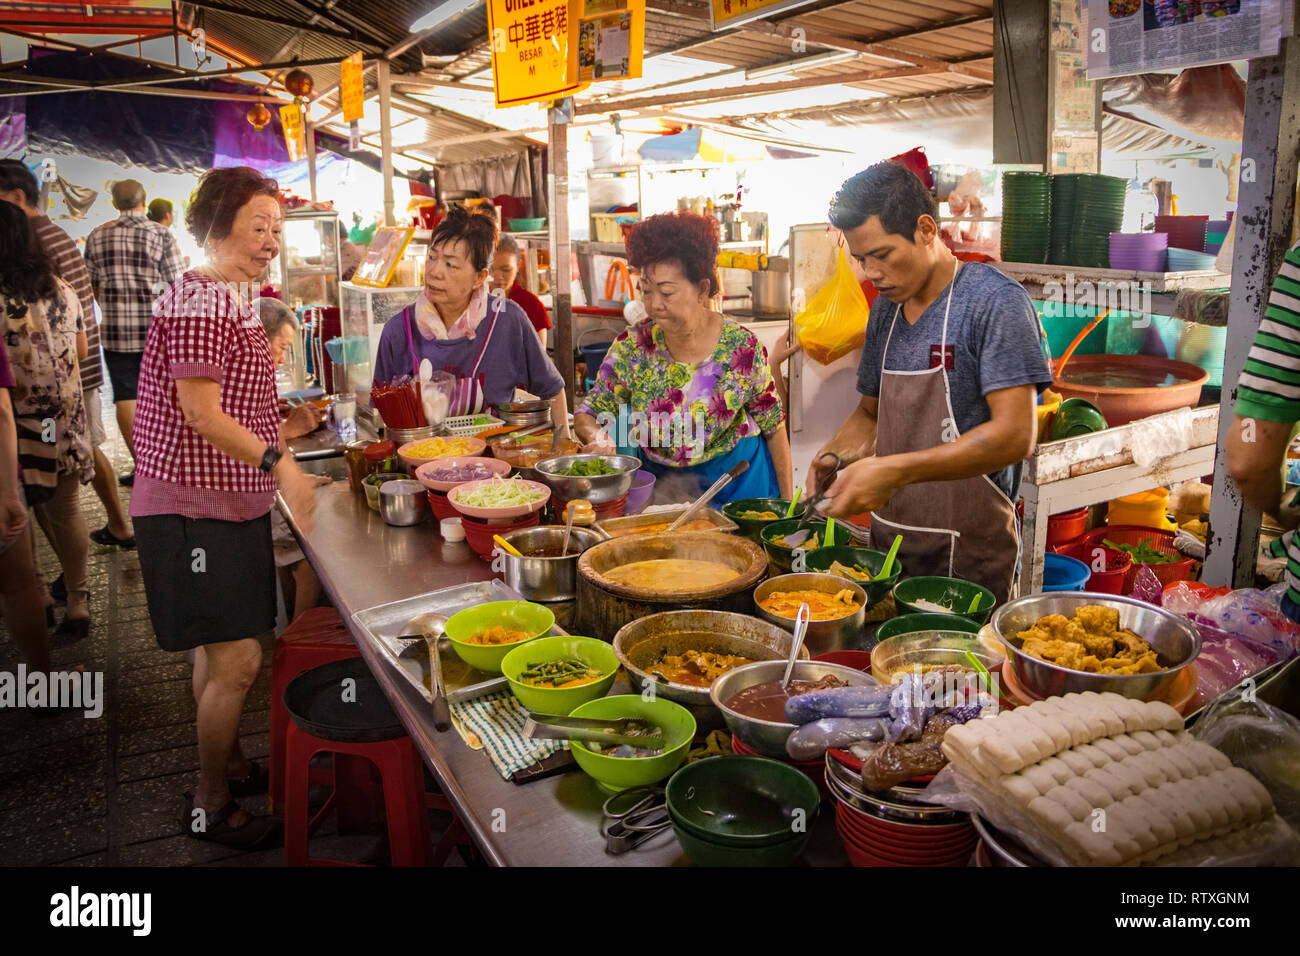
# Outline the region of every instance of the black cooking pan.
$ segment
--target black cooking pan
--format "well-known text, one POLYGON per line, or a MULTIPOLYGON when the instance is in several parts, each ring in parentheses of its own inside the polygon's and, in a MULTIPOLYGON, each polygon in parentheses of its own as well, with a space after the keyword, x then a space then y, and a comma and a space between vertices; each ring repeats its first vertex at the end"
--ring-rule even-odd
POLYGON ((294 678, 284 690, 284 704, 291 718, 300 729, 319 738, 341 742, 364 743, 394 739, 405 735, 405 730, 393 712, 381 687, 361 658, 350 658, 316 667, 294 678))

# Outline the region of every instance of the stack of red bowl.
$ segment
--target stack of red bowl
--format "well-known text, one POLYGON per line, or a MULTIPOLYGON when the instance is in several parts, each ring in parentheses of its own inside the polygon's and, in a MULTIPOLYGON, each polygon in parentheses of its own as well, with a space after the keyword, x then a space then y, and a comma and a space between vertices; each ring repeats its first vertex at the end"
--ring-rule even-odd
POLYGON ((923 803, 917 798, 923 788, 915 782, 895 787, 883 794, 870 793, 863 787, 860 776, 832 751, 826 757, 825 782, 836 799, 836 826, 852 864, 856 866, 960 867, 968 864, 978 841, 978 835, 967 814, 932 804, 923 803))
POLYGON ((488 521, 453 512, 452 517, 460 516, 469 546, 484 560, 491 560, 495 546, 494 535, 504 535, 509 531, 540 526, 540 510, 526 516, 516 519, 488 521))
POLYGON ((427 493, 431 508, 436 520, 440 521, 450 518, 460 517, 460 513, 451 505, 445 492, 439 492, 429 489, 427 493))

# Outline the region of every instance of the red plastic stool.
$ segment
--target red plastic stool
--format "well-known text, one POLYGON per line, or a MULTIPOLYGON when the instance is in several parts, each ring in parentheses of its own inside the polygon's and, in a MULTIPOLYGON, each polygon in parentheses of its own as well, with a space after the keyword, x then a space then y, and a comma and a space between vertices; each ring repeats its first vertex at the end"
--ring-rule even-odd
MULTIPOLYGON (((270 781, 269 796, 271 813, 283 814, 285 795, 285 777, 286 735, 291 722, 283 703, 284 690, 293 679, 303 672, 333 661, 359 657, 360 653, 337 611, 331 607, 316 607, 299 614, 276 640, 273 652, 270 709, 270 781)), ((313 770, 309 784, 329 784, 334 778, 328 769, 313 770)))

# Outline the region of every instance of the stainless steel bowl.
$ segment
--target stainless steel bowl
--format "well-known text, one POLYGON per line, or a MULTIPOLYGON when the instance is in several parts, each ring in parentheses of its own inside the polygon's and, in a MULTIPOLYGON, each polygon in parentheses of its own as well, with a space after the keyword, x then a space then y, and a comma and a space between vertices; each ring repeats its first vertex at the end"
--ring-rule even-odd
POLYGON ((635 456, 617 455, 577 454, 548 458, 537 463, 535 470, 539 479, 550 487, 555 495, 566 500, 586 499, 594 505, 615 501, 627 494, 637 470, 641 468, 642 462, 635 456), (619 470, 612 474, 592 477, 568 476, 560 473, 577 462, 603 459, 609 466, 619 470))
POLYGON ((1042 698, 1084 691, 1113 692, 1129 698, 1148 699, 1156 695, 1176 678, 1179 672, 1200 654, 1201 635, 1188 621, 1166 610, 1134 599, 1108 594, 1084 592, 1046 592, 1026 596, 1004 604, 994 613, 991 623, 996 636, 1005 646, 1016 680, 1027 693, 1042 698), (1069 617, 1082 605, 1099 605, 1118 609, 1120 627, 1131 630, 1150 644, 1166 667, 1154 673, 1127 675, 1093 674, 1068 669, 1028 656, 1014 640, 1018 633, 1031 627, 1046 615, 1059 614, 1069 617))
POLYGON ((399 446, 411 442, 434 437, 434 425, 401 429, 397 428, 385 428, 386 437, 399 446))
MULTIPOLYGON (((680 704, 690 710, 702 730, 722 727, 723 717, 710 698, 710 688, 670 682, 654 677, 650 671, 667 654, 678 654, 690 649, 742 656, 754 661, 787 659, 793 635, 784 629, 749 615, 714 610, 680 610, 648 615, 623 626, 614 637, 613 648, 626 671, 633 690, 640 693, 646 685, 653 685, 655 694, 680 704)), ((800 659, 808 659, 810 655, 806 646, 800 650, 800 659)))
POLYGON ((422 484, 417 481, 406 479, 399 479, 386 482, 379 487, 379 511, 386 523, 395 526, 412 526, 425 521, 431 513, 426 491, 422 484))
MULTIPOLYGON (((750 717, 730 709, 725 703, 746 688, 762 683, 781 680, 787 661, 776 660, 759 662, 737 668, 719 677, 710 688, 710 700, 721 713, 729 730, 744 743, 762 755, 787 760, 786 740, 797 729, 795 724, 767 721, 750 717)), ((837 677, 851 686, 875 686, 879 683, 865 673, 845 666, 815 661, 795 661, 791 680, 815 681, 828 675, 837 677)))
MULTIPOLYGON (((519 592, 526 600, 546 602, 571 600, 576 597, 577 565, 580 552, 604 539, 592 530, 574 527, 569 545, 570 555, 563 557, 516 557, 507 553, 502 555, 505 584, 519 592)), ((561 526, 540 526, 515 531, 502 535, 504 539, 521 552, 549 548, 558 551, 563 541, 565 529, 561 526)))
POLYGON ((754 601, 757 614, 763 619, 791 631, 794 627, 794 619, 774 614, 761 606, 760 602, 774 592, 808 590, 814 590, 834 594, 845 589, 851 590, 860 606, 856 612, 845 617, 826 621, 810 621, 805 643, 813 656, 833 651, 858 648, 862 636, 868 602, 866 592, 860 585, 840 576, 824 573, 804 572, 777 576, 769 579, 755 588, 754 601))

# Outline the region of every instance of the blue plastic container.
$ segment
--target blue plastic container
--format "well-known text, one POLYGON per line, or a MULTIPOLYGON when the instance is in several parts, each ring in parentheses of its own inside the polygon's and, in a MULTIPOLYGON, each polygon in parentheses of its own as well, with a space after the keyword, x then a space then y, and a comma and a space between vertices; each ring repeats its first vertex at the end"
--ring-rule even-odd
POLYGON ((1054 553, 1049 553, 1044 556, 1043 592, 1061 591, 1083 591, 1091 575, 1089 567, 1077 559, 1054 553))

